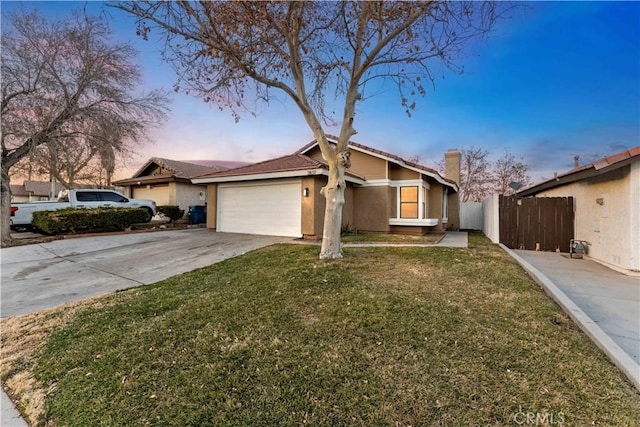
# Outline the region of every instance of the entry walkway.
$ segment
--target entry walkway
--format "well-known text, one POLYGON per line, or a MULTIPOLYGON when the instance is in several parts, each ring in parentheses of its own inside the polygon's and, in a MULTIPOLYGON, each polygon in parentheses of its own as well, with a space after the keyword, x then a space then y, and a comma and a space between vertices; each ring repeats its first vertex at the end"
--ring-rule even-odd
POLYGON ((510 250, 503 246, 533 277, 591 338, 630 379, 640 391, 640 277, 624 275, 588 259, 570 259, 567 254, 518 250, 510 250))

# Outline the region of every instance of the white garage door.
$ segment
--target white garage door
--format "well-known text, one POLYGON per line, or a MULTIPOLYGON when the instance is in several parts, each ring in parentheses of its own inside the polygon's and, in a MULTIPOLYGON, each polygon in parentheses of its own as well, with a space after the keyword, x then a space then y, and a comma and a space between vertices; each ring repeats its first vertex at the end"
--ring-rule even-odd
POLYGON ((301 184, 299 180, 259 184, 222 184, 218 186, 217 211, 217 230, 221 232, 230 232, 280 236, 301 237, 301 184))

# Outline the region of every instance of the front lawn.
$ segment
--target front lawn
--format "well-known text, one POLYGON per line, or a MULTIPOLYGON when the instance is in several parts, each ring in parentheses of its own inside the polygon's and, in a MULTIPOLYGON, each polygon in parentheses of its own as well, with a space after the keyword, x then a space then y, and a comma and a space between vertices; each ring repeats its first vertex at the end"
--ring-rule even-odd
POLYGON ((533 416, 547 421, 547 425, 640 425, 640 396, 629 382, 507 255, 482 236, 470 235, 471 248, 347 248, 344 260, 326 262, 317 260, 318 246, 277 245, 151 285, 118 293, 61 310, 2 320, 2 380, 23 396, 22 406, 43 424, 79 426, 110 425, 136 426, 273 425, 362 425, 415 426, 520 425, 533 416))

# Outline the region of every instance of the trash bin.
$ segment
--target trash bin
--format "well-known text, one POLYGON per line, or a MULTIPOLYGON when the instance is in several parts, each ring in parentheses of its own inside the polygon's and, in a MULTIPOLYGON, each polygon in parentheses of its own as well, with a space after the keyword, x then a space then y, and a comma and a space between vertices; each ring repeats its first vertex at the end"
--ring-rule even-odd
POLYGON ((206 206, 202 205, 189 205, 189 224, 200 224, 206 222, 206 206))

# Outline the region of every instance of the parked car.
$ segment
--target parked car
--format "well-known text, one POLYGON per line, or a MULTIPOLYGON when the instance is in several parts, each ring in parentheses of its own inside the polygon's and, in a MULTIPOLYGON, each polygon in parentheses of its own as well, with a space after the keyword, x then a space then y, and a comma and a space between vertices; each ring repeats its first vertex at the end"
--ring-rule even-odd
POLYGON ((155 201, 146 199, 137 199, 129 198, 117 192, 111 190, 91 189, 78 189, 74 190, 64 190, 60 192, 56 201, 12 203, 11 208, 11 230, 18 230, 31 228, 32 222, 33 212, 38 211, 50 211, 68 208, 83 208, 90 209, 102 207, 139 208, 143 208, 147 210, 147 215, 144 222, 149 222, 156 213, 156 205, 155 201))

